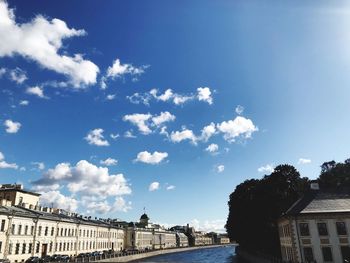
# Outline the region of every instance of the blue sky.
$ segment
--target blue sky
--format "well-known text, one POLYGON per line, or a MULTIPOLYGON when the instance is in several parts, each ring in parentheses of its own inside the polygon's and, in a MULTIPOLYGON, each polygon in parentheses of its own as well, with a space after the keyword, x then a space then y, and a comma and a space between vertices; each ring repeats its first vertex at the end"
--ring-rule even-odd
POLYGON ((286 1, 279 3, 271 1, 144 1, 83 1, 37 1, 29 3, 25 1, 0 1, 0 14, 0 175, 3 183, 23 183, 25 187, 42 192, 42 202, 88 214, 116 217, 127 220, 137 220, 145 207, 153 221, 168 224, 184 224, 188 222, 204 230, 222 230, 228 212, 227 203, 229 195, 240 182, 250 178, 259 178, 271 172, 274 166, 284 162, 294 165, 302 175, 314 178, 318 176, 322 162, 330 160, 342 161, 348 158, 349 111, 350 55, 350 8, 348 2, 310 1, 286 1))

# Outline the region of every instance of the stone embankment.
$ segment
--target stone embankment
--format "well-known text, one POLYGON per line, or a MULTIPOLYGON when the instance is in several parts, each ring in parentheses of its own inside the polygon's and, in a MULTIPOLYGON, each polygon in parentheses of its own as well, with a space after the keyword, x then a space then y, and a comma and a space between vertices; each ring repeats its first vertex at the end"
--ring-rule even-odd
POLYGON ((224 245, 210 245, 209 246, 189 247, 181 248, 165 249, 146 252, 140 253, 142 252, 131 254, 131 255, 112 257, 114 258, 108 258, 89 262, 98 262, 100 263, 103 262, 107 262, 111 263, 116 262, 130 262, 141 259, 145 258, 150 257, 166 254, 183 252, 201 249, 216 248, 224 245))

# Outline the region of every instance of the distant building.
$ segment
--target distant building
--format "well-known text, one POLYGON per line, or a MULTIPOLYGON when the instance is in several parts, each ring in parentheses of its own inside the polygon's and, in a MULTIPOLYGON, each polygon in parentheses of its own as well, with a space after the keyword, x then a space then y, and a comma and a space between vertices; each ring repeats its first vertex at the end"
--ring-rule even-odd
POLYGON ((349 241, 350 235, 350 191, 342 193, 339 189, 335 192, 326 192, 318 190, 318 186, 313 184, 310 192, 293 204, 285 214, 279 219, 278 223, 280 240, 282 259, 288 262, 350 262, 350 245, 349 241))
POLYGON ((34 209, 39 206, 39 200, 40 194, 28 191, 23 189, 23 186, 20 184, 2 184, 4 185, 0 185, 0 199, 6 200, 11 202, 11 205, 19 205, 26 208, 33 209, 34 209))

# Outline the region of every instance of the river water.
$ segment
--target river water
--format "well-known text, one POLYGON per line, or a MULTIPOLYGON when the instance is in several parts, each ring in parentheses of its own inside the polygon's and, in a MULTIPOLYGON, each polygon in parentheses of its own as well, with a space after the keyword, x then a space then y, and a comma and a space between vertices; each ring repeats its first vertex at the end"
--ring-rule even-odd
POLYGON ((141 263, 154 263, 158 262, 165 263, 239 263, 239 262, 235 255, 235 246, 221 246, 223 247, 211 248, 206 248, 197 250, 175 253, 162 255, 144 259, 134 262, 141 263))

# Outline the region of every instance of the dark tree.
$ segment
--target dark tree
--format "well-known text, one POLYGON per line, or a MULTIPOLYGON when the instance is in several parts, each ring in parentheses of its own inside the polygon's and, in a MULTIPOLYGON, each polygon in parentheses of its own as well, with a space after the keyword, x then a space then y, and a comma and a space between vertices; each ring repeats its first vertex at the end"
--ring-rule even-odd
POLYGON ((249 180, 237 186, 234 192, 230 195, 229 206, 229 213, 226 225, 227 231, 231 239, 235 240, 239 243, 241 247, 248 250, 259 251, 272 255, 279 255, 280 253, 277 220, 309 187, 309 182, 307 178, 301 178, 299 173, 292 165, 278 165, 271 175, 267 175, 260 180, 249 180))
POLYGON ((350 162, 348 158, 344 163, 336 163, 335 161, 327 162, 323 163, 321 166, 321 173, 319 179, 319 183, 321 188, 324 189, 333 189, 341 187, 342 188, 350 188, 350 162))

